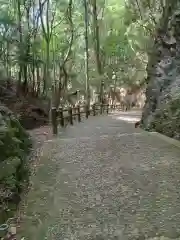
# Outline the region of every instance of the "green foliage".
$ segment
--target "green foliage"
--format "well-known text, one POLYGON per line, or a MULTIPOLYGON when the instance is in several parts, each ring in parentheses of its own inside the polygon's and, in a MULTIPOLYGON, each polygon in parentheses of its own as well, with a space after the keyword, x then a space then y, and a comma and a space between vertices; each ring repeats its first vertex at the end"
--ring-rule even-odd
POLYGON ((180 97, 178 96, 174 99, 172 99, 165 104, 164 107, 165 108, 158 109, 158 110, 153 118, 153 121, 151 122, 151 126, 149 126, 149 130, 152 129, 158 132, 166 135, 170 137, 180 138, 180 108, 179 110, 180 102, 180 97))
POLYGON ((23 156, 22 152, 27 151, 29 147, 30 140, 27 134, 22 127, 19 122, 7 108, 1 106, 0 111, 0 143, 1 161, 3 161, 9 157, 14 156, 18 156, 16 157, 22 158, 23 156))
POLYGON ((28 134, 25 131, 10 110, 3 106, 1 106, 0 109, 0 150, 1 154, 0 163, 0 185, 9 188, 13 191, 20 188, 21 181, 27 176, 26 158, 29 151, 31 145, 31 141, 28 134))
MULTIPOLYGON (((72 30, 67 11, 69 2, 56 0, 50 1, 49 9, 47 10, 47 6, 43 8, 41 14, 37 14, 40 7, 39 3, 35 1, 24 1, 21 5, 21 15, 22 39, 20 39, 20 32, 17 28, 19 21, 19 17, 17 7, 19 0, 15 3, 11 0, 8 0, 0 6, 1 19, 0 17, 0 25, 8 30, 0 32, 0 60, 5 67, 7 74, 11 70, 11 74, 17 77, 17 73, 20 66, 27 67, 29 81, 32 82, 33 70, 35 73, 37 66, 40 70, 41 82, 48 68, 48 82, 47 87, 51 86, 51 82, 60 78, 59 65, 63 64, 64 59, 68 51, 72 30), (29 18, 27 9, 30 9, 31 15, 29 18), (47 35, 49 38, 49 48, 47 45, 47 35), (45 19, 45 15, 49 19, 48 24, 45 19)), ((117 78, 117 84, 124 82, 131 84, 137 81, 142 81, 146 75, 147 53, 151 48, 154 28, 154 19, 158 21, 158 16, 157 12, 161 10, 159 1, 153 3, 144 1, 139 1, 140 7, 140 11, 135 2, 130 0, 126 1, 109 0, 107 1, 97 1, 98 22, 100 31, 100 39, 101 59, 103 63, 104 74, 108 83, 113 83, 112 75, 115 71, 117 78)), ((72 19, 74 35, 73 42, 70 54, 66 63, 66 70, 68 71, 69 81, 74 88, 85 88, 84 45, 84 8, 81 0, 73 3, 72 14, 72 19)), ((98 86, 99 82, 94 51, 94 35, 92 11, 92 6, 90 1, 89 6, 89 73, 91 86, 98 86)), ((39 2, 43 5, 43 0, 39 2)), ((36 72, 34 75, 36 79, 36 72)), ((38 78, 35 82, 39 81, 38 78)))

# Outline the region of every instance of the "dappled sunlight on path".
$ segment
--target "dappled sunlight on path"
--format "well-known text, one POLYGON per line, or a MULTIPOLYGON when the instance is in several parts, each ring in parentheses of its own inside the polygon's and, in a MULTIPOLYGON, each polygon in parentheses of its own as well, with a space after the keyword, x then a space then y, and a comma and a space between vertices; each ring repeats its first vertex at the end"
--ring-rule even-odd
POLYGON ((139 111, 129 111, 131 112, 127 111, 129 112, 120 112, 116 114, 112 117, 113 119, 120 120, 131 123, 134 123, 140 120, 141 116, 141 112, 139 111))

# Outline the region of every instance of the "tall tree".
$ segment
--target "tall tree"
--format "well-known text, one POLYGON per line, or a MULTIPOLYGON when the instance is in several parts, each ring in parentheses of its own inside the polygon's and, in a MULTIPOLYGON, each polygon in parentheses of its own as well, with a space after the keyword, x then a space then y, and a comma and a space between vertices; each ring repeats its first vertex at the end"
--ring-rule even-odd
POLYGON ((100 40, 99 25, 97 17, 97 4, 96 0, 92 0, 93 16, 93 26, 94 42, 94 49, 96 58, 97 70, 100 78, 100 101, 102 104, 103 83, 103 71, 101 59, 100 48, 100 40))
POLYGON ((89 79, 89 47, 88 34, 89 36, 88 32, 89 24, 88 9, 88 5, 87 0, 84 0, 84 15, 85 31, 85 35, 84 33, 85 37, 85 70, 86 86, 86 101, 88 109, 89 109, 90 105, 90 96, 89 79))

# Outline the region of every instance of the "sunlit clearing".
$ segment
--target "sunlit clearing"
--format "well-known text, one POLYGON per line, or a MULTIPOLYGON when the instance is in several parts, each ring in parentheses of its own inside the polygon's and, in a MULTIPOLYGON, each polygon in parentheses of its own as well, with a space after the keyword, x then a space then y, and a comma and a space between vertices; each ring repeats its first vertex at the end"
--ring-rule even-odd
POLYGON ((128 117, 124 116, 119 116, 115 117, 116 120, 120 120, 128 122, 132 122, 132 123, 136 122, 140 120, 140 118, 130 117, 126 116, 128 117))
POLYGON ((140 120, 141 118, 141 112, 133 111, 132 112, 128 112, 118 113, 118 115, 114 115, 113 118, 113 119, 118 120, 122 120, 122 121, 134 123, 140 120))

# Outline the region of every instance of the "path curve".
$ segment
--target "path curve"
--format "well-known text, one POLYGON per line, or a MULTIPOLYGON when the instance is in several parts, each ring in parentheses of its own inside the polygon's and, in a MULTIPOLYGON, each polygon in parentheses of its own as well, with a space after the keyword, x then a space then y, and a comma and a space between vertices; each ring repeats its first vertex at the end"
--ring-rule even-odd
POLYGON ((27 240, 72 240, 107 240, 162 239, 180 239, 180 149, 140 129, 135 129, 133 123, 141 116, 137 111, 127 113, 118 113, 106 116, 91 117, 83 122, 67 128, 59 133, 59 136, 46 142, 43 147, 36 174, 31 177, 32 186, 26 200, 21 227, 19 234, 27 240))

